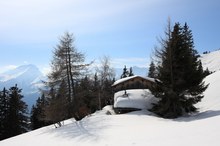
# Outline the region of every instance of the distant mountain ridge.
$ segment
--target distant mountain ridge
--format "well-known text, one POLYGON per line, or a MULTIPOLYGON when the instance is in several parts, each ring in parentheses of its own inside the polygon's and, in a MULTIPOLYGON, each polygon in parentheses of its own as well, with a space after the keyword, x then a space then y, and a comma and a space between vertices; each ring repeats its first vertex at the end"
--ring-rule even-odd
POLYGON ((40 95, 39 91, 39 87, 43 85, 42 84, 41 80, 44 80, 45 78, 43 74, 35 65, 30 64, 28 65, 23 65, 16 68, 12 70, 10 70, 0 74, 0 87, 1 91, 5 86, 8 89, 16 84, 18 85, 18 87, 22 89, 22 93, 24 96, 24 100, 29 106, 29 110, 39 96, 40 95))

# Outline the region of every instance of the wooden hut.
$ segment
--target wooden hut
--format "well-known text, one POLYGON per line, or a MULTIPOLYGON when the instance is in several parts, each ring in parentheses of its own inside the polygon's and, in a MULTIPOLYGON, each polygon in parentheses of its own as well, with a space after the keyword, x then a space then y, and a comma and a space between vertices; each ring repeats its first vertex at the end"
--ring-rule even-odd
POLYGON ((114 84, 112 85, 114 92, 121 91, 121 90, 134 89, 150 89, 151 85, 155 83, 155 79, 147 77, 143 77, 136 75, 134 76, 128 77, 120 79, 114 82, 114 84))

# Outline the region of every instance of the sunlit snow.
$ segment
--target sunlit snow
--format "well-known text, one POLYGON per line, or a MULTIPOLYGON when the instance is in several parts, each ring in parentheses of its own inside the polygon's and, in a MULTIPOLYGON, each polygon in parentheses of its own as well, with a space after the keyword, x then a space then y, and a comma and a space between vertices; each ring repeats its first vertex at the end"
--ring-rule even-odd
POLYGON ((166 119, 160 118, 145 110, 118 115, 109 115, 110 106, 104 108, 104 109, 86 117, 80 121, 76 121, 72 119, 65 121, 65 125, 60 128, 55 128, 53 125, 41 128, 15 137, 0 141, 0 146, 10 146, 14 145, 19 146, 37 146, 41 145, 52 146, 121 146, 219 146, 220 144, 219 138, 220 134, 220 81, 220 70, 210 75, 205 78, 205 83, 210 85, 204 94, 205 96, 199 104, 195 105, 199 108, 199 112, 193 115, 174 119, 166 119))

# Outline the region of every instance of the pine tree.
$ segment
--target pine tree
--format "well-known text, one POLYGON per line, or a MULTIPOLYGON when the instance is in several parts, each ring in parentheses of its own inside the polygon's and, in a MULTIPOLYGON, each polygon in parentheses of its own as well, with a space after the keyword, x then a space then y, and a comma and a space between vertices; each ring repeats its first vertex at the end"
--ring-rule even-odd
POLYGON ((6 135, 6 126, 8 114, 9 105, 9 101, 8 90, 7 90, 4 88, 0 93, 0 140, 2 140, 6 138, 7 138, 6 135))
POLYGON ((45 111, 45 108, 48 104, 46 100, 46 98, 44 94, 42 94, 42 96, 37 99, 36 104, 32 106, 31 113, 31 126, 33 130, 39 128, 44 127, 42 126, 47 126, 47 125, 51 123, 47 121, 45 119, 46 116, 45 113, 44 109, 45 111))
POLYGON ((45 112, 45 118, 44 120, 48 122, 57 123, 59 127, 62 126, 61 122, 68 118, 69 106, 69 104, 67 99, 68 95, 67 97, 68 92, 67 88, 62 88, 65 87, 66 87, 66 82, 63 81, 58 88, 57 91, 55 91, 52 89, 50 93, 51 95, 48 105, 46 105, 45 112))
POLYGON ((125 78, 129 76, 129 72, 126 67, 125 65, 123 71, 123 72, 121 76, 121 78, 125 78))
POLYGON ((31 109, 31 118, 30 116, 31 124, 31 129, 34 130, 41 127, 40 125, 39 127, 40 123, 39 125, 38 114, 39 113, 38 110, 34 104, 31 109))
POLYGON ((204 75, 205 77, 211 74, 212 72, 208 70, 210 69, 206 68, 205 72, 204 70, 204 75))
POLYGON ((6 132, 5 136, 8 138, 9 137, 15 136, 22 133, 27 132, 28 128, 28 123, 27 110, 27 106, 25 102, 23 101, 22 100, 23 96, 21 93, 22 89, 19 89, 16 84, 15 86, 10 88, 9 91, 9 104, 7 115, 6 123, 5 128, 6 128, 6 132))
POLYGON ((92 87, 92 83, 91 79, 87 76, 86 76, 80 81, 77 92, 77 96, 78 96, 80 100, 78 104, 79 104, 78 117, 80 119, 81 119, 87 115, 91 114, 92 108, 91 103, 93 99, 94 98, 92 92, 93 94, 92 89, 93 89, 92 87))
MULTIPOLYGON (((93 92, 96 93, 98 93, 99 85, 99 81, 97 73, 97 71, 94 76, 92 88, 93 92)), ((98 95, 99 94, 97 94, 97 95, 98 95)))
POLYGON ((159 98, 159 102, 153 106, 152 111, 161 116, 167 118, 175 118, 187 113, 195 112, 196 110, 195 104, 200 101, 203 97, 202 93, 206 90, 207 86, 203 81, 204 75, 201 63, 198 59, 199 56, 193 45, 193 40, 191 31, 186 24, 182 28, 179 23, 176 23, 172 31, 168 27, 167 38, 168 39, 162 40, 162 46, 161 51, 156 51, 158 52, 157 56, 158 56, 161 62, 157 68, 158 70, 158 79, 157 83, 154 88, 151 89, 156 98, 159 98))
POLYGON ((100 85, 100 81, 99 81, 97 73, 95 73, 95 74, 91 82, 92 82, 91 85, 91 89, 92 93, 91 94, 90 107, 91 113, 95 112, 95 111, 99 110, 99 95, 100 85))
POLYGON ((152 78, 156 78, 156 69, 155 65, 153 61, 151 61, 148 73, 148 77, 152 78))
POLYGON ((129 76, 134 76, 132 67, 130 67, 129 74, 128 76, 131 77, 129 76))

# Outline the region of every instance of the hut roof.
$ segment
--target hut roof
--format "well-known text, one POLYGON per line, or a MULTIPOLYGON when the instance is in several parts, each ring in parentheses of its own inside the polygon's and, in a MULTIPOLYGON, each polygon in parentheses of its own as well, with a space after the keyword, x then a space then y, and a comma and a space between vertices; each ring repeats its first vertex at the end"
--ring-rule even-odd
POLYGON ((154 78, 144 77, 136 75, 133 76, 124 78, 118 80, 114 82, 112 86, 116 86, 117 85, 125 82, 132 79, 136 78, 140 78, 151 82, 155 82, 155 79, 154 78))

